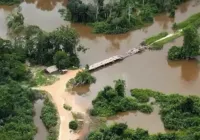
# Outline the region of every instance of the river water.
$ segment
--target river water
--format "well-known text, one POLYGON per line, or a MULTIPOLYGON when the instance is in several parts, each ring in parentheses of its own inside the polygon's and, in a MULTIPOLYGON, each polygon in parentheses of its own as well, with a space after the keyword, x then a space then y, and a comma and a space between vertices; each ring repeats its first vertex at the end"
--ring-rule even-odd
POLYGON ((45 140, 47 138, 48 134, 48 133, 41 119, 40 120, 41 113, 43 106, 43 104, 44 100, 38 99, 34 104, 35 115, 33 119, 34 119, 34 124, 36 125, 37 129, 37 133, 34 138, 34 140, 45 140))
MULTIPOLYGON (((161 91, 167 93, 179 93, 183 95, 200 95, 200 85, 199 87, 200 79, 199 74, 200 68, 199 64, 196 60, 188 61, 180 61, 172 62, 167 60, 167 53, 169 48, 173 45, 182 45, 183 38, 179 38, 173 42, 169 43, 160 51, 146 51, 139 55, 132 56, 118 63, 95 72, 92 74, 97 78, 97 82, 89 87, 85 87, 78 90, 78 94, 75 94, 77 104, 86 109, 91 108, 91 102, 96 96, 99 90, 103 88, 106 85, 113 85, 113 80, 120 78, 126 81, 128 95, 131 88, 148 88, 161 91)), ((91 33, 91 28, 80 24, 71 24, 63 20, 58 12, 58 10, 66 4, 66 1, 60 0, 27 0, 21 4, 23 14, 25 18, 25 24, 37 25, 46 31, 51 31, 62 25, 69 25, 75 28, 80 35, 80 43, 90 49, 84 54, 80 54, 81 63, 82 65, 95 63, 111 56, 124 53, 131 48, 136 47, 146 38, 163 31, 173 32, 171 28, 174 22, 179 22, 184 20, 194 13, 200 12, 200 4, 197 0, 193 0, 180 5, 176 11, 175 19, 171 19, 165 14, 161 14, 155 17, 155 22, 151 25, 142 29, 118 35, 96 35, 91 33)), ((156 111, 151 116, 140 113, 126 113, 110 119, 114 121, 125 121, 130 127, 135 128, 140 127, 148 130, 152 133, 161 132, 165 131, 161 122, 160 117, 156 111), (147 123, 146 119, 150 119, 148 123, 147 123)), ((5 20, 7 15, 14 7, 0 6, 0 36, 5 39, 7 31, 5 20)))

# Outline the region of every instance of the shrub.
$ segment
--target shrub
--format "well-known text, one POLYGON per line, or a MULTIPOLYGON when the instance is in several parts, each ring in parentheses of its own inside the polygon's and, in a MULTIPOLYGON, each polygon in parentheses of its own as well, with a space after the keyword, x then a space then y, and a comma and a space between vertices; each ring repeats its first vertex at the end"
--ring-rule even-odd
POLYGON ((78 126, 78 122, 76 121, 70 121, 69 124, 69 128, 73 130, 77 130, 78 126))
POLYGON ((139 102, 144 103, 149 101, 149 96, 145 93, 138 92, 134 92, 134 90, 131 90, 131 95, 136 98, 139 102))
POLYGON ((42 120, 47 129, 48 129, 49 135, 47 139, 50 140, 57 140, 58 135, 58 131, 57 131, 56 127, 58 123, 58 119, 57 112, 56 108, 49 98, 50 97, 46 97, 44 103, 44 107, 42 108, 41 117, 42 120))
POLYGON ((66 110, 71 111, 72 109, 72 107, 68 105, 64 104, 63 106, 66 110))
POLYGON ((182 54, 181 56, 182 51, 181 47, 174 46, 170 48, 168 52, 168 59, 171 60, 178 60, 182 58, 182 54))
POLYGON ((66 87, 71 87, 69 86, 75 87, 85 85, 91 84, 96 82, 96 78, 89 73, 89 71, 86 70, 78 72, 76 76, 75 77, 75 78, 69 80, 67 84, 66 83, 66 87))
POLYGON ((138 106, 139 111, 143 112, 144 113, 148 113, 149 114, 153 112, 153 107, 151 105, 143 104, 138 106))

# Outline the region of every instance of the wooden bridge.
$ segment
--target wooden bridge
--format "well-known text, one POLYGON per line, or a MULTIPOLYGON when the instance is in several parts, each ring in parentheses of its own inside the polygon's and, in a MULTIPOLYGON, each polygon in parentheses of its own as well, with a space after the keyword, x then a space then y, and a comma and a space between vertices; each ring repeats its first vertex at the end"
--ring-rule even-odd
POLYGON ((142 46, 138 48, 134 48, 125 53, 125 55, 119 55, 113 56, 109 58, 96 63, 89 66, 89 71, 91 71, 107 65, 115 62, 118 61, 125 59, 125 58, 130 56, 141 52, 145 50, 146 49, 148 48, 144 46, 142 46))

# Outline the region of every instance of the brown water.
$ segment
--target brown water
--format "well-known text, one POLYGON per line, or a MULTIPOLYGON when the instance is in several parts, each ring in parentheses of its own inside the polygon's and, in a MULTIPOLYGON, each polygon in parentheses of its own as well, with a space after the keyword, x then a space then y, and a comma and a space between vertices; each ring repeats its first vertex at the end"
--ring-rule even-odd
POLYGON ((140 112, 133 112, 121 113, 116 116, 108 118, 108 124, 113 124, 114 122, 123 123, 127 123, 127 125, 131 128, 142 128, 149 131, 150 134, 161 133, 165 133, 166 131, 161 120, 160 119, 158 113, 159 113, 159 109, 158 107, 154 107, 154 111, 152 113, 147 115, 140 112), (130 120, 132 121, 127 121, 130 120))
MULTIPOLYGON (((126 80, 127 90, 128 91, 132 88, 148 88, 168 93, 176 92, 185 95, 191 94, 192 95, 199 95, 200 91, 200 85, 199 87, 200 79, 199 74, 200 68, 198 62, 194 60, 190 61, 181 61, 171 62, 166 60, 168 48, 174 45, 182 45, 182 38, 166 45, 162 51, 147 51, 141 54, 130 57, 121 62, 92 73, 97 78, 97 82, 89 87, 79 89, 78 94, 73 94, 76 98, 75 103, 86 109, 91 106, 91 102, 96 96, 98 91, 106 85, 113 85, 113 80, 120 78, 126 80)), ((71 26, 75 28, 79 32, 81 44, 90 49, 84 54, 80 54, 81 63, 84 67, 85 64, 91 64, 116 54, 122 54, 131 48, 136 47, 146 38, 162 31, 174 32, 170 29, 174 22, 179 22, 184 20, 191 15, 200 11, 200 5, 198 0, 193 0, 180 5, 177 10, 175 19, 168 18, 167 14, 161 14, 155 17, 155 23, 142 29, 119 35, 96 35, 91 33, 91 28, 78 24, 72 24, 71 26)), ((23 14, 25 18, 25 23, 28 24, 37 25, 46 31, 51 31, 62 25, 70 25, 70 23, 62 20, 58 11, 61 8, 67 3, 63 0, 27 0, 21 4, 23 14)), ((137 117, 133 112, 120 117, 122 120, 124 117, 129 125, 130 123, 133 128, 140 127, 148 128, 150 132, 160 132, 164 127, 160 125, 155 125, 156 129, 145 127, 146 114, 137 114, 141 117, 137 117), (138 122, 137 126, 132 123, 134 122, 138 122)), ((11 11, 13 7, 0 6, 0 36, 5 38, 7 30, 5 20, 7 14, 11 11)), ((155 115, 153 121, 155 124, 159 124, 160 119, 159 115, 155 115)))
POLYGON ((34 124, 36 125, 37 129, 37 133, 34 138, 34 140, 45 140, 47 138, 48 134, 48 133, 41 119, 40 118, 43 105, 43 100, 39 99, 40 100, 37 100, 34 104, 35 115, 33 119, 34 119, 34 124))

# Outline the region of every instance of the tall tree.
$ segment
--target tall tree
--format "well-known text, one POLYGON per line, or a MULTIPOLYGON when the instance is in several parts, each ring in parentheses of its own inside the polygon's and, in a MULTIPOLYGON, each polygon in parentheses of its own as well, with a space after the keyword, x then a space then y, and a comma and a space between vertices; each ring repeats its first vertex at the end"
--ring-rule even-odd
POLYGON ((198 55, 199 51, 199 47, 200 43, 198 32, 196 28, 193 26, 191 26, 185 29, 184 30, 184 42, 182 51, 184 56, 185 56, 186 59, 193 58, 198 55))
POLYGON ((125 95, 125 82, 126 81, 119 79, 115 81, 115 90, 119 96, 120 96, 124 97, 125 95))

